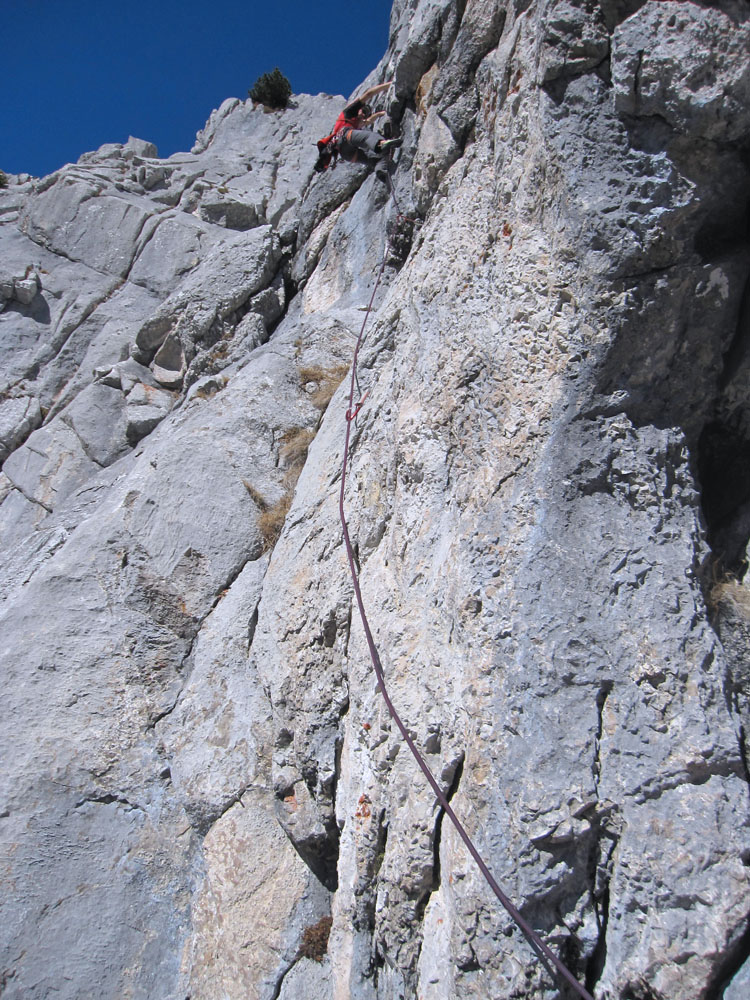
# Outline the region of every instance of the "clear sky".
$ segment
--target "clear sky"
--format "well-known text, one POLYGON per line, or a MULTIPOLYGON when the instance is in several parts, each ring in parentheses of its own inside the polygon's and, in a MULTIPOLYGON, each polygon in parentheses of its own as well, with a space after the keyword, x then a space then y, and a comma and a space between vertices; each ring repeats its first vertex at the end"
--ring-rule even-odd
POLYGON ((296 93, 341 93, 348 97, 375 66, 387 48, 391 0, 198 0, 0 0, 0 29, 3 39, 0 77, 0 170, 42 176, 107 142, 126 142, 129 134, 156 143, 161 157, 189 149, 212 110, 228 97, 244 98, 257 77, 278 65, 296 93))

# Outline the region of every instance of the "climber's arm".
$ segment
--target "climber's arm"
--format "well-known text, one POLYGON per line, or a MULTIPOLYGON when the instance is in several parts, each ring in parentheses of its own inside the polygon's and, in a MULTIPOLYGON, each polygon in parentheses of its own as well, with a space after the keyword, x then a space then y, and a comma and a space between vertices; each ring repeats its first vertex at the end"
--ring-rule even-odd
POLYGON ((367 89, 363 94, 359 95, 359 100, 366 102, 371 98, 389 88, 394 82, 391 80, 367 89))

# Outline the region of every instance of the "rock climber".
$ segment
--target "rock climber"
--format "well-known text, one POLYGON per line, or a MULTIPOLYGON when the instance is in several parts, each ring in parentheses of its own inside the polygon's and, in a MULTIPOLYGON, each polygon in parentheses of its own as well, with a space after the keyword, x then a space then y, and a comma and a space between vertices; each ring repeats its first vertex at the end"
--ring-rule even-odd
POLYGON ((367 89, 355 100, 345 107, 336 120, 333 133, 318 142, 319 157, 314 169, 319 172, 326 170, 337 154, 347 162, 370 162, 384 156, 391 150, 401 146, 403 139, 397 138, 386 139, 366 127, 385 115, 384 111, 372 113, 368 101, 374 96, 386 90, 392 85, 393 80, 367 89))

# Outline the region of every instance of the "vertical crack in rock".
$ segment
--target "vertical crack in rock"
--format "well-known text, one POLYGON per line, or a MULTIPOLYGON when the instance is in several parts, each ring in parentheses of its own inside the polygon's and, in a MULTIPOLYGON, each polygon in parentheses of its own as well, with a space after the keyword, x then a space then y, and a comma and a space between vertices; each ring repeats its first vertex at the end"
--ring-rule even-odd
POLYGON ((336 640, 337 634, 336 609, 334 607, 322 624, 322 637, 323 645, 327 648, 333 648, 336 640))
POLYGON ((709 579, 703 581, 712 622, 723 647, 725 666, 723 688, 726 705, 736 722, 739 740, 739 751, 745 780, 750 784, 750 762, 748 758, 748 727, 750 720, 750 603, 745 586, 734 579, 720 581, 709 579))
MULTIPOLYGON (((443 823, 445 815, 445 809, 440 805, 435 823, 433 847, 433 880, 430 895, 440 889, 442 879, 440 856, 443 823)), ((446 793, 447 800, 450 804, 458 789, 463 774, 465 755, 462 750, 454 766, 455 770, 446 793)), ((427 904, 429 895, 422 910, 422 916, 427 904)))
POLYGON ((348 613, 344 629, 342 658, 344 662, 347 662, 351 632, 352 619, 354 604, 354 600, 352 597, 348 604, 348 613))
MULTIPOLYGON (((321 822, 322 831, 307 835, 302 839, 295 837, 283 822, 280 823, 294 849, 305 864, 324 887, 334 893, 338 887, 338 867, 340 831, 334 815, 329 813, 321 822)), ((278 798, 284 800, 295 794, 295 789, 291 788, 277 793, 278 798)), ((307 798, 311 801, 315 801, 310 788, 311 782, 303 777, 299 783, 307 785, 307 798)))
POLYGON ((259 610, 260 602, 257 603, 248 623, 247 636, 247 648, 248 654, 251 649, 257 626, 259 618, 259 610))
POLYGON ((619 835, 607 826, 608 817, 597 816, 592 819, 592 840, 590 856, 590 876, 592 900, 598 926, 598 936, 595 948, 587 964, 585 972, 585 987, 592 995, 605 967, 607 956, 607 937, 610 907, 610 887, 614 855, 619 841, 619 835))
POLYGON ((280 996, 283 985, 286 978, 298 963, 301 956, 297 955, 281 972, 274 986, 273 992, 270 995, 270 1000, 277 1000, 280 996))
POLYGON ((599 795, 599 786, 601 771, 600 751, 603 728, 603 723, 604 709, 607 699, 613 688, 613 683, 610 679, 602 682, 596 701, 597 709, 597 728, 594 745, 594 759, 592 767, 594 786, 598 799, 599 795))
POLYGON ((130 275, 137 261, 145 247, 154 235, 158 228, 159 216, 166 212, 167 207, 156 211, 152 214, 145 214, 144 218, 138 230, 134 235, 132 240, 133 248, 128 262, 122 275, 124 280, 129 280, 130 275), (142 246, 140 245, 140 241, 147 226, 153 222, 155 223, 153 230, 148 235, 142 246))
MULTIPOLYGON (((419 959, 423 943, 423 929, 425 912, 432 896, 440 889, 442 881, 440 854, 442 839, 442 831, 445 814, 444 806, 440 805, 435 819, 432 848, 433 852, 432 879, 430 886, 426 888, 422 895, 415 903, 415 924, 420 927, 420 936, 413 969, 418 969, 419 959)), ((462 750, 452 765, 453 773, 449 780, 446 796, 447 800, 450 804, 459 787, 464 769, 465 754, 462 750)))
MULTIPOLYGON (((331 805, 330 818, 327 824, 327 831, 334 848, 335 859, 333 863, 335 874, 335 886, 338 887, 338 866, 340 851, 340 842, 341 830, 336 819, 336 805, 338 789, 341 776, 341 770, 343 747, 343 736, 338 736, 335 741, 334 756, 334 768, 329 790, 331 805)), ((348 699, 340 717, 342 722, 348 712, 349 704, 348 699)))
POLYGON ((733 426, 720 419, 712 421, 704 429, 698 442, 698 474, 702 488, 701 499, 707 526, 708 539, 716 563, 715 576, 722 577, 728 574, 742 574, 746 567, 745 554, 750 536, 750 441, 744 432, 737 413, 733 426))
MULTIPOLYGON (((720 382, 720 388, 724 390, 738 373, 750 350, 750 277, 748 277, 744 287, 739 309, 737 323, 731 342, 724 356, 724 366, 720 382)), ((750 205, 745 217, 744 228, 746 232, 750 231, 750 205)))
POLYGON ((378 812, 375 838, 366 856, 361 905, 363 929, 368 932, 370 939, 370 954, 368 974, 377 990, 379 973, 387 960, 377 934, 376 910, 378 890, 378 879, 384 862, 388 841, 388 825, 385 808, 378 812))
MULTIPOLYGON (((741 720, 738 727, 739 737, 739 748, 745 779, 750 786, 750 761, 748 758, 748 734, 745 726, 741 720)), ((734 711, 741 719, 741 707, 737 696, 734 703, 734 711)))
MULTIPOLYGON (((750 783, 747 734, 750 721, 750 670, 747 663, 750 650, 750 602, 744 580, 747 570, 747 556, 750 539, 750 431, 746 406, 739 405, 732 411, 725 405, 699 436, 697 461, 702 505, 711 552, 700 578, 707 607, 724 652, 724 697, 737 726, 739 750, 745 779, 750 783)), ((743 355, 750 343, 747 326, 748 290, 746 285, 740 310, 740 330, 725 358, 725 374, 732 369, 724 382, 728 385, 737 373, 742 378, 743 355)))
MULTIPOLYGON (((288 786, 282 785, 276 788, 277 814, 281 826, 296 852, 324 887, 334 893, 338 887, 338 868, 341 832, 336 817, 336 800, 341 773, 343 738, 339 731, 334 742, 333 767, 328 777, 321 777, 317 762, 309 761, 302 767, 302 776, 288 786), (294 827, 290 827, 282 805, 292 802, 296 811, 300 806, 300 796, 302 803, 301 808, 307 811, 313 810, 318 814, 313 828, 305 828, 303 836, 295 835, 294 827)), ((291 745, 294 738, 289 729, 282 729, 276 736, 277 750, 291 745)), ((339 721, 343 720, 349 709, 348 696, 340 706, 339 721)))
POLYGON ((612 680, 602 681, 596 701, 598 716, 593 767, 593 782, 598 803, 595 813, 590 816, 591 830, 591 845, 589 855, 589 878, 592 901, 598 927, 598 938, 585 972, 585 987, 592 994, 606 964, 607 950, 607 934, 609 918, 611 870, 614 853, 618 842, 617 834, 607 827, 608 812, 599 799, 599 788, 601 776, 600 748, 604 726, 604 707, 613 687, 612 680))

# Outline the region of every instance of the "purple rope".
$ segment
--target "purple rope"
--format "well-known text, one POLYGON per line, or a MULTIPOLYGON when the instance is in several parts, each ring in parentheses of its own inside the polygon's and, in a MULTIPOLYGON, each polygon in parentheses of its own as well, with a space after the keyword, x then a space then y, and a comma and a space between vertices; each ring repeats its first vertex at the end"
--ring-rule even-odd
POLYGON ((350 447, 351 425, 362 404, 363 400, 355 407, 354 398, 358 356, 367 323, 385 266, 387 253, 382 261, 356 344, 353 356, 348 408, 346 412, 346 429, 339 504, 339 511, 350 570, 356 599, 370 654, 380 690, 390 714, 415 759, 433 790, 443 810, 449 817, 468 850, 499 901, 522 932, 529 943, 543 962, 548 961, 583 1000, 594 1000, 591 996, 531 927, 508 897, 503 892, 491 873, 453 809, 397 712, 387 691, 383 669, 366 614, 345 513, 344 500, 350 447))

